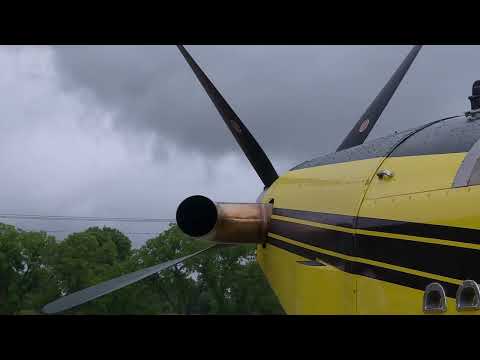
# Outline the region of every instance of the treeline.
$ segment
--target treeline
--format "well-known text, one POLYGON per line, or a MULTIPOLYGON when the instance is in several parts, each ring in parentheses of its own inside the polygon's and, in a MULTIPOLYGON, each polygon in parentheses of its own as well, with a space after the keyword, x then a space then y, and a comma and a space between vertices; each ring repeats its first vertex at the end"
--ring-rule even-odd
MULTIPOLYGON (((174 225, 156 237, 149 240, 140 249, 133 249, 129 238, 116 229, 92 227, 82 232, 71 234, 62 242, 43 232, 22 231, 10 225, 0 224, 0 314, 39 314, 43 306, 61 296, 115 277, 192 253, 209 245, 188 238, 174 225)), ((255 260, 255 246, 244 245, 213 250, 137 283, 71 310, 64 314, 282 314, 282 309, 255 260)))

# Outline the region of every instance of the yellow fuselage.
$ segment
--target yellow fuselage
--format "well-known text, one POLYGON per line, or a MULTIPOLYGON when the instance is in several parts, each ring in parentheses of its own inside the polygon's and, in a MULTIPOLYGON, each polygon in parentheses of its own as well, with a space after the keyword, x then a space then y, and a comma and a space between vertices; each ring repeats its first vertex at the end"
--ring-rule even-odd
POLYGON ((384 156, 373 155, 368 158, 350 161, 326 161, 294 169, 279 178, 264 195, 262 202, 273 202, 274 208, 267 244, 257 246, 257 259, 286 312, 290 314, 423 314, 423 301, 425 286, 436 281, 444 287, 447 298, 447 314, 456 314, 455 295, 459 285, 465 280, 480 275, 480 185, 453 187, 454 179, 472 144, 467 144, 464 151, 403 156, 391 152, 398 147, 409 146, 408 140, 419 135, 413 132, 384 151, 384 156), (392 178, 379 178, 376 173, 383 168, 394 173, 392 178))

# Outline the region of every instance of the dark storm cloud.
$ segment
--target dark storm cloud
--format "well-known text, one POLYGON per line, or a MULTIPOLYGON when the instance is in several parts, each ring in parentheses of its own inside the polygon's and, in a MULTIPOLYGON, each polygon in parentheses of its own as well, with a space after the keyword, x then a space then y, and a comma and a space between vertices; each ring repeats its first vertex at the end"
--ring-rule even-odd
MULTIPOLYGON (((189 50, 252 132, 274 163, 282 159, 298 162, 335 149, 409 51, 410 46, 187 46, 189 50)), ((183 149, 199 151, 209 156, 220 155, 230 151, 239 152, 238 146, 176 48, 172 46, 64 46, 55 48, 55 63, 64 87, 72 91, 87 90, 93 99, 113 112, 116 127, 125 131, 146 132, 174 142, 183 149)), ((422 50, 372 134, 371 138, 425 123, 442 117, 461 113, 467 109, 472 82, 479 77, 480 46, 426 46, 422 50)), ((159 139, 158 149, 163 145, 159 139)))
MULTIPOLYGON (((202 194, 216 201, 250 202, 255 200, 262 188, 262 184, 191 72, 174 46, 144 47, 110 47, 106 46, 78 47, 6 47, 0 47, 0 94, 0 163, 6 175, 0 178, 0 213, 117 217, 172 218, 178 205, 187 195, 202 194)), ((190 50, 268 153, 280 174, 298 162, 335 148, 409 51, 409 46, 374 47, 370 46, 188 46, 190 50)), ((446 47, 427 46, 421 52, 370 138, 417 125, 466 110, 473 80, 480 78, 480 46, 446 47)), ((93 223, 60 223, 11 220, 23 228, 80 231, 93 223)), ((153 232, 162 230, 165 224, 151 224, 107 223, 126 232, 153 232)), ((136 245, 141 245, 149 236, 132 237, 136 245)))
MULTIPOLYGON (((189 195, 202 194, 218 201, 246 202, 255 200, 262 188, 260 180, 240 154, 230 154, 214 160, 198 154, 191 154, 169 142, 166 148, 167 156, 161 161, 152 157, 153 138, 130 131, 126 133, 111 130, 112 118, 115 114, 114 109, 106 109, 87 97, 77 96, 77 92, 65 92, 59 85, 59 76, 53 61, 53 50, 48 46, 0 47, 0 94, 0 165, 4 174, 0 179, 0 214, 26 214, 103 217, 165 218, 174 219, 177 205, 189 195)), ((164 230, 166 223, 138 223, 28 220, 2 216, 1 221, 24 229, 52 231, 59 240, 73 231, 81 231, 91 226, 112 226, 128 233, 136 246, 143 244, 150 236, 135 233, 154 233, 164 230)))

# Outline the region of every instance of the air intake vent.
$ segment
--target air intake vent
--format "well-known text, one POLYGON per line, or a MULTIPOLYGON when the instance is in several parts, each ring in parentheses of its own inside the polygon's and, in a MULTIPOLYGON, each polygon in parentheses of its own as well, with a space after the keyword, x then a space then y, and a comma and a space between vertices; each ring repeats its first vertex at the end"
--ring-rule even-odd
POLYGON ((424 295, 423 308, 424 313, 442 313, 447 311, 447 307, 446 298, 445 292, 442 286, 438 283, 431 283, 426 287, 424 295))
POLYGON ((465 280, 463 284, 459 288, 457 292, 456 299, 457 311, 463 311, 480 310, 480 290, 478 285, 475 281, 471 280, 465 280))

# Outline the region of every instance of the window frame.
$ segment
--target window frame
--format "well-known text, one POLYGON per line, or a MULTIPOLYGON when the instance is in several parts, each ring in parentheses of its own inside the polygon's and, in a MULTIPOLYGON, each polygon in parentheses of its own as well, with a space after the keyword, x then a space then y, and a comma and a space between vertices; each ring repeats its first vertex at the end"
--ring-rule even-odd
POLYGON ((452 188, 456 188, 469 186, 480 185, 480 138, 472 147, 468 152, 458 170, 452 185, 452 188))

